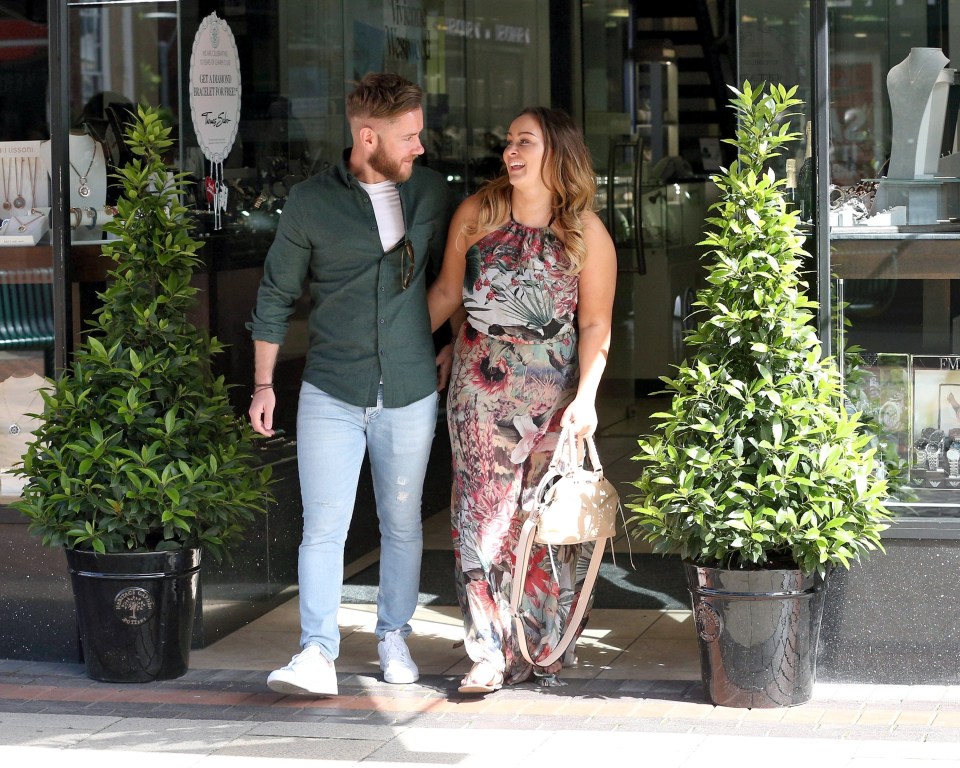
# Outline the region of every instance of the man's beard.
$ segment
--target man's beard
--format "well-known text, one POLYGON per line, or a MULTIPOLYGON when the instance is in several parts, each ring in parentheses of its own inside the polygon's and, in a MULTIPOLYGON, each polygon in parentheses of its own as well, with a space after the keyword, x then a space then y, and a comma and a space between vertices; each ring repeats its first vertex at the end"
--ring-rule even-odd
POLYGON ((406 169, 403 168, 401 161, 397 161, 389 159, 383 149, 382 145, 379 145, 368 161, 371 168, 379 174, 392 181, 398 183, 406 181, 410 176, 412 172, 412 166, 406 169))

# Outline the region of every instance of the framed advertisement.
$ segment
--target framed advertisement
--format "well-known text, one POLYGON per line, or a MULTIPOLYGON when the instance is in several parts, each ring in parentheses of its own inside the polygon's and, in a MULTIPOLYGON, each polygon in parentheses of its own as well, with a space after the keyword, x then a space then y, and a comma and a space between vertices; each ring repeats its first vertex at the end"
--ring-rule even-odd
POLYGON ((911 482, 915 487, 939 488, 952 490, 960 487, 960 356, 953 355, 935 356, 912 356, 913 382, 913 398, 911 482))
POLYGON ((939 406, 939 417, 938 428, 944 432, 948 432, 953 429, 960 429, 960 384, 954 383, 944 383, 939 386, 938 402, 939 406))

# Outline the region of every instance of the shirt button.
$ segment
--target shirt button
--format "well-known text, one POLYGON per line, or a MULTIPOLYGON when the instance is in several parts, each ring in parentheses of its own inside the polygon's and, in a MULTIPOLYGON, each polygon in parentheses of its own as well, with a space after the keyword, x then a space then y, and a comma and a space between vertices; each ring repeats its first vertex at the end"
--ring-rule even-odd
POLYGON ((385 323, 385 320, 381 318, 379 321, 379 322, 381 325, 385 323))
POLYGON ((381 286, 380 289, 381 292, 384 292, 385 290, 385 286, 381 286))
POLYGON ((370 227, 371 232, 372 231, 376 231, 377 228, 376 225, 374 225, 370 227))

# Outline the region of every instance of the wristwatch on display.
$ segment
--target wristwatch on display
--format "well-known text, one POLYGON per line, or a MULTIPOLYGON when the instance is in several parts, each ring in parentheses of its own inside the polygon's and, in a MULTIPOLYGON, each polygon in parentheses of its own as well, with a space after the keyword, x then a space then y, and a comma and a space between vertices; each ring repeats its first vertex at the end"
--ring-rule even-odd
POLYGON ((926 448, 927 442, 924 438, 919 438, 914 442, 915 458, 915 464, 919 467, 923 468, 926 464, 926 448))
POLYGON ((939 442, 935 442, 932 440, 927 443, 925 450, 927 462, 927 469, 931 471, 936 471, 940 469, 940 447, 939 442))
POLYGON ((955 477, 960 476, 960 442, 952 442, 946 453, 948 465, 949 477, 955 477))

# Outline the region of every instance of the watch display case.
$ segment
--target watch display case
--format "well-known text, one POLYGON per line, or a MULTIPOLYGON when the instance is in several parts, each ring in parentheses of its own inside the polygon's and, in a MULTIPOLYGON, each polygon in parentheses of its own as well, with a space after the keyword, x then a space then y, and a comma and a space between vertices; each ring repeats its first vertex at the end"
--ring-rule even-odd
POLYGON ((918 488, 932 488, 944 490, 960 489, 960 356, 916 356, 912 358, 914 400, 910 468, 911 484, 918 488))

